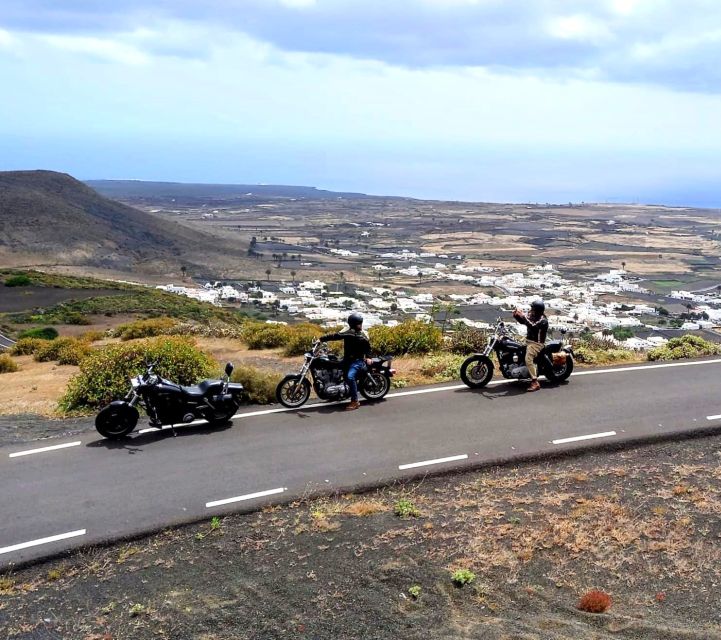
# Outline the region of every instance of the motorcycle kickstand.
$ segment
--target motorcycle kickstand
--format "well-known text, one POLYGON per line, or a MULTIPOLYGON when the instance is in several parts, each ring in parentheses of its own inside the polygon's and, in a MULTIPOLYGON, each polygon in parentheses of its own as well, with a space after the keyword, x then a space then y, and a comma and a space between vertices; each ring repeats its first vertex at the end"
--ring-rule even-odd
POLYGON ((171 431, 173 435, 173 437, 177 437, 177 434, 174 428, 174 425, 171 423, 170 425, 171 431))

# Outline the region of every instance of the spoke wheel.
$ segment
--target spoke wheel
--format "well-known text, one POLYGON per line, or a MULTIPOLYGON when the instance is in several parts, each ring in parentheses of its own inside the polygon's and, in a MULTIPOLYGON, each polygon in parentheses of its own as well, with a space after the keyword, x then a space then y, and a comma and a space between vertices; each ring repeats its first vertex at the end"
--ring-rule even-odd
POLYGON ((307 402, 310 396, 310 384, 306 378, 300 379, 296 376, 286 376, 278 385, 276 389, 276 398, 281 405, 290 408, 295 408, 301 406, 307 402))
POLYGON ((382 373, 373 371, 368 373, 365 377, 359 389, 360 393, 368 400, 380 400, 387 394, 390 388, 390 379, 382 373))

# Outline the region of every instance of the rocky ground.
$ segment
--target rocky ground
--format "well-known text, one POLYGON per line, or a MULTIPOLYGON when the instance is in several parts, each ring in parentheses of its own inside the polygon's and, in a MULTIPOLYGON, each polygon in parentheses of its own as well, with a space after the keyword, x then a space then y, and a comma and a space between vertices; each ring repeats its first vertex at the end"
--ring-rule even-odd
POLYGON ((721 435, 627 450, 423 479, 361 495, 345 495, 270 508, 258 513, 215 519, 105 548, 87 550, 0 576, 0 637, 16 640, 107 640, 165 638, 174 640, 396 638, 473 638, 493 640, 585 640, 613 638, 653 640, 721 640, 718 592, 721 574, 721 435), (609 593, 613 604, 605 614, 579 612, 579 597, 592 588, 609 593), (462 588, 453 583, 451 573, 463 568, 476 576, 462 588))

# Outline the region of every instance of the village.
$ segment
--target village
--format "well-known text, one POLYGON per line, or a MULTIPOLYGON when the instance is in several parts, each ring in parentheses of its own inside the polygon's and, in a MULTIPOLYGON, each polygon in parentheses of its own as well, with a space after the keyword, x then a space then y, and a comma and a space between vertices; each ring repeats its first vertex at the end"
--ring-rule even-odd
MULTIPOLYGON (((319 279, 300 281, 207 282, 202 285, 161 285, 156 288, 220 306, 255 309, 267 312, 266 323, 291 322, 297 317, 328 327, 342 325, 350 310, 364 313, 366 328, 381 324, 392 326, 406 319, 439 320, 463 323, 481 329, 488 329, 497 317, 508 318, 515 307, 527 308, 532 300, 539 297, 545 300, 551 329, 577 335, 587 332, 628 349, 642 351, 665 344, 671 336, 697 331, 714 341, 721 341, 721 335, 714 330, 721 326, 721 292, 716 288, 702 292, 676 290, 665 296, 654 295, 643 286, 643 280, 631 276, 623 269, 613 269, 582 280, 569 279, 550 263, 531 267, 524 272, 503 273, 492 267, 467 263, 459 256, 420 254, 405 251, 400 254, 384 254, 378 258, 402 259, 408 266, 394 269, 379 263, 371 267, 387 283, 399 276, 412 276, 431 284, 463 284, 465 289, 478 288, 478 292, 438 294, 419 290, 420 286, 358 286, 346 281, 329 283, 319 279), (436 257, 457 263, 438 262, 432 267, 416 265, 414 261, 436 257)), ((522 335, 526 328, 519 324, 517 329, 522 335)))

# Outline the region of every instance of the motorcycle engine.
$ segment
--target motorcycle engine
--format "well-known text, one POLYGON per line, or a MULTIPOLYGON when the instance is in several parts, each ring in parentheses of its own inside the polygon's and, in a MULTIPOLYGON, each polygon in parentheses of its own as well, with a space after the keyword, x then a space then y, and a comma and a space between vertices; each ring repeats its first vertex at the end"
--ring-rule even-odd
POLYGON ((530 378, 530 373, 526 365, 513 365, 508 368, 508 372, 511 378, 521 379, 530 378))
POLYGON ((340 384, 335 384, 326 386, 324 390, 328 397, 335 398, 340 398, 344 397, 349 394, 349 390, 347 384, 342 383, 340 384))

